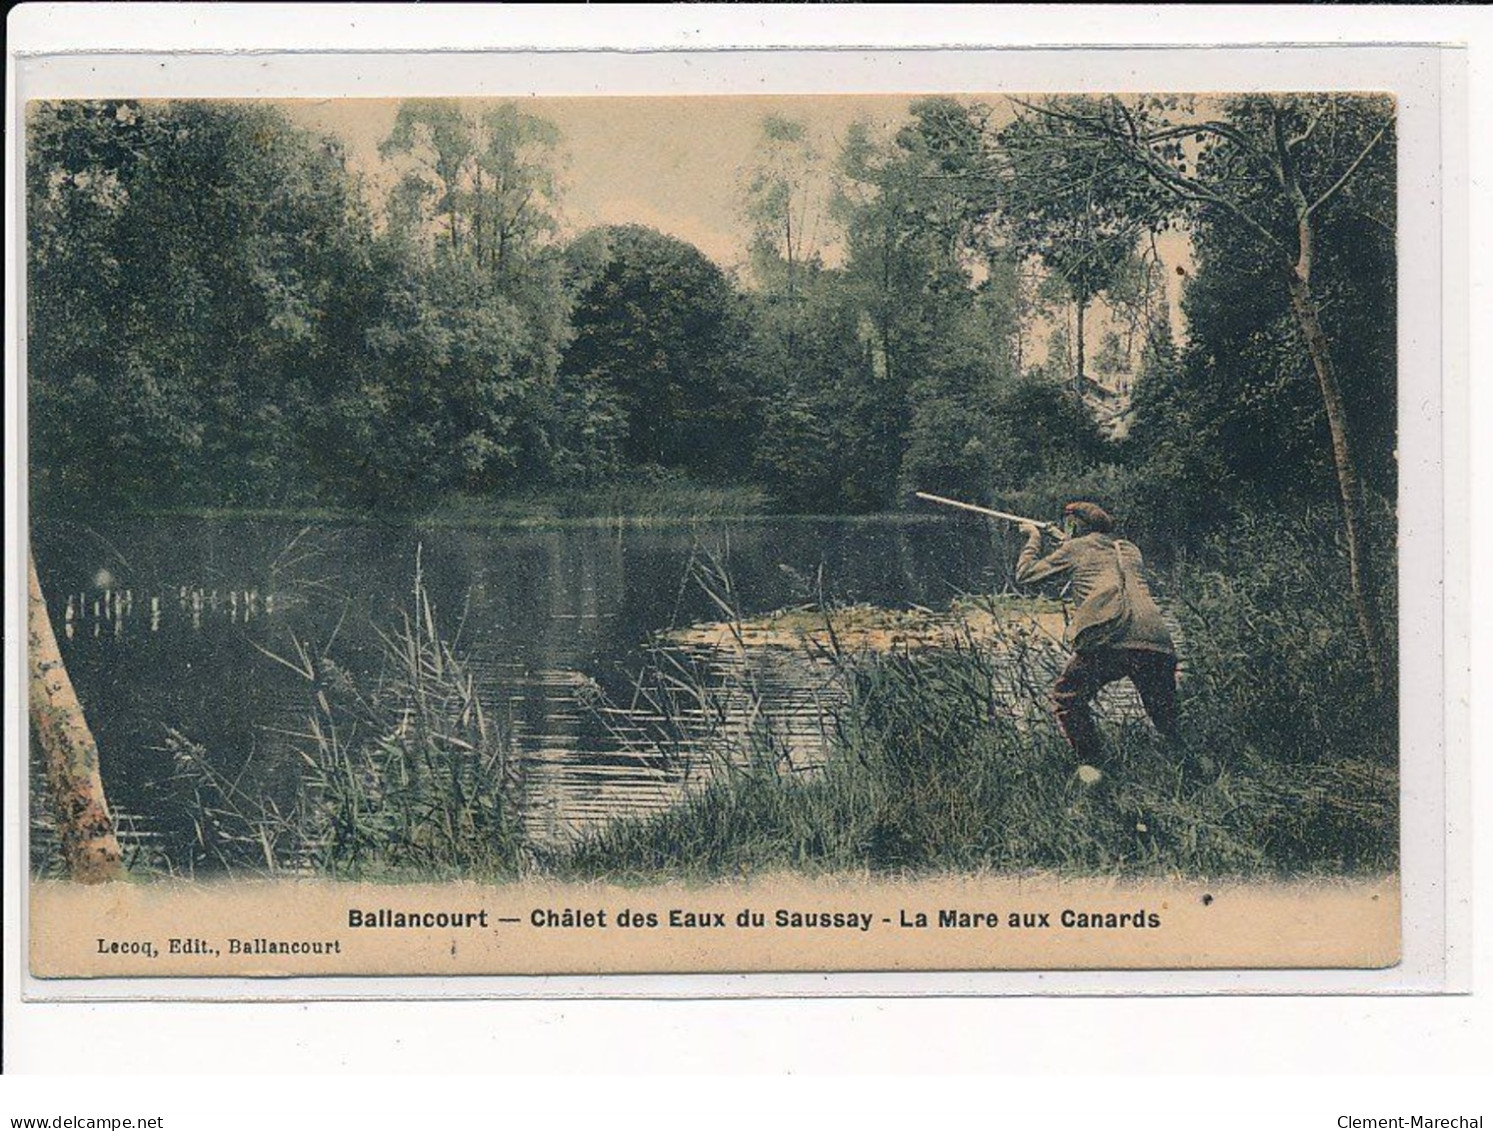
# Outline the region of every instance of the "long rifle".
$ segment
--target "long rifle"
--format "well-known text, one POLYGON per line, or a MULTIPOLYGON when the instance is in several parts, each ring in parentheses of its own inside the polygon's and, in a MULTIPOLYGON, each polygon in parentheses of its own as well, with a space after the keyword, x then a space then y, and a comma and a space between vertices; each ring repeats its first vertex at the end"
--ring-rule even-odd
POLYGON ((1031 524, 1059 538, 1065 538, 1066 534, 1061 527, 1055 524, 1010 513, 983 507, 919 491, 914 493, 916 497, 927 501, 1021 524, 1031 524))

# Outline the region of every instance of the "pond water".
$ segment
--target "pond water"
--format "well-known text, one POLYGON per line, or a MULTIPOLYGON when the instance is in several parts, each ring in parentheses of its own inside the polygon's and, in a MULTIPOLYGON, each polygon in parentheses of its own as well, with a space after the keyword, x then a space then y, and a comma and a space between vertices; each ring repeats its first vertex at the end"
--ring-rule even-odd
MULTIPOLYGON (((728 569, 739 610, 745 617, 826 597, 831 601, 945 608, 956 593, 1005 588, 1016 546, 976 519, 898 516, 881 519, 794 519, 545 529, 431 528, 194 519, 137 519, 106 525, 39 521, 34 530, 37 565, 64 657, 97 738, 109 800, 174 870, 200 870, 222 865, 196 854, 193 803, 174 776, 173 733, 200 747, 222 773, 266 782, 265 767, 296 765, 295 744, 312 711, 310 684, 269 655, 293 656, 296 641, 326 652, 358 683, 375 680, 383 662, 380 638, 410 606, 417 555, 438 628, 469 661, 485 703, 509 728, 523 767, 525 828, 537 842, 558 843, 611 816, 650 811, 678 800, 691 767, 659 757, 656 720, 634 693, 649 641, 666 629, 721 617, 708 594, 689 579, 691 559, 710 552, 728 569)), ((801 655, 785 652, 758 663, 764 701, 799 767, 822 761, 825 673, 801 655)), ((680 660, 729 687, 731 657, 680 645, 680 660)))

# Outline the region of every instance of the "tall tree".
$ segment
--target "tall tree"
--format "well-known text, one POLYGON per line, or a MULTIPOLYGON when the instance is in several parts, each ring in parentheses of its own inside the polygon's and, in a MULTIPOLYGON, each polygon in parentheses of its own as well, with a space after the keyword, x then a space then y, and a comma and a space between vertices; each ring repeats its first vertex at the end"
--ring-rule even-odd
POLYGON ((963 199, 938 174, 938 157, 928 136, 942 128, 947 115, 962 111, 948 99, 926 99, 912 106, 913 121, 900 130, 890 145, 877 145, 863 124, 849 129, 842 152, 835 212, 845 234, 845 282, 859 299, 869 320, 878 368, 892 385, 904 391, 915 372, 925 368, 949 331, 948 322, 969 312, 976 286, 971 272, 977 267, 990 279, 994 249, 986 243, 984 229, 970 223, 963 199))
POLYGON ((745 215, 751 225, 750 259, 751 275, 769 323, 782 338, 785 362, 791 372, 805 328, 804 297, 812 275, 823 268, 823 244, 828 234, 830 192, 826 183, 832 175, 803 122, 772 113, 762 118, 756 154, 744 191, 745 215))
MULTIPOLYGON (((846 466, 847 447, 864 435, 870 374, 899 368, 889 364, 884 338, 866 351, 860 310, 848 298, 843 274, 826 268, 823 251, 836 233, 834 202, 837 171, 816 146, 805 123, 778 115, 763 117, 756 159, 744 188, 745 213, 752 226, 750 311, 752 332, 746 347, 753 384, 763 406, 763 428, 754 453, 756 473, 783 506, 802 511, 868 508, 884 489, 846 466)), ((861 449, 868 462, 877 462, 870 449, 861 449)))
POLYGON ((816 182, 825 175, 821 156, 803 122, 772 113, 763 117, 756 159, 746 189, 746 212, 752 227, 752 267, 763 289, 781 289, 792 305, 803 271, 821 260, 823 242, 827 235, 829 194, 816 182))
POLYGON ((554 214, 560 201, 555 168, 555 154, 560 142, 560 131, 549 121, 521 112, 514 103, 504 103, 483 113, 479 120, 480 147, 476 153, 472 193, 473 255, 501 276, 522 268, 531 258, 536 246, 556 236, 559 226, 554 214))
POLYGON ((122 856, 100 777, 97 747, 63 662, 41 590, 33 555, 28 555, 29 601, 29 711, 32 732, 41 747, 63 860, 71 878, 86 884, 122 879, 124 875, 122 856))
POLYGON ((554 214, 559 202, 554 166, 561 135, 554 125, 507 102, 471 115, 453 100, 415 99, 401 102, 390 134, 380 145, 380 154, 400 172, 387 206, 392 228, 434 250, 465 258, 501 276, 521 270, 540 245, 550 240, 559 229, 554 214))
MULTIPOLYGON (((1087 315, 1092 302, 1113 287, 1133 258, 1140 235, 1158 221, 1154 191, 1148 191, 1144 176, 1129 166, 1106 161, 1102 153, 1078 142, 1077 128, 1068 115, 1020 115, 996 135, 994 201, 1008 239, 1018 255, 1037 259, 1062 285, 1074 305, 1074 391, 1081 396, 1085 391, 1087 355, 1086 335, 1087 315)), ((1053 99, 1051 106, 1081 112, 1085 103, 1080 99, 1053 99)))
POLYGON ((419 99, 401 101, 391 133, 379 146, 383 158, 407 157, 409 161, 391 198, 390 219, 396 228, 418 239, 427 224, 439 224, 444 230, 431 236, 446 243, 453 254, 460 254, 464 232, 472 225, 466 204, 471 166, 478 147, 472 121, 453 100, 419 99))
POLYGON ((554 242, 558 193, 553 164, 560 137, 554 126, 508 103, 471 115, 456 101, 423 99, 403 102, 380 152, 398 176, 388 198, 388 235, 399 269, 369 326, 368 406, 378 414, 370 418, 349 401, 349 431, 363 468, 383 470, 363 477, 383 498, 411 505, 433 502, 440 490, 452 488, 481 492, 531 483, 550 473, 557 444, 556 375, 570 327, 560 250, 554 242))
POLYGON ((957 175, 980 148, 981 110, 945 97, 916 101, 909 121, 888 144, 875 144, 867 129, 851 129, 842 155, 840 212, 846 235, 845 291, 861 305, 875 364, 872 402, 884 434, 871 433, 869 450, 891 438, 901 449, 893 463, 903 487, 927 486, 982 496, 991 489, 991 469, 1010 440, 996 425, 991 409, 1014 379, 1019 363, 1019 331, 1024 302, 1017 267, 957 175))
POLYGON ((39 497, 50 502, 255 502, 296 480, 306 397, 324 373, 320 353, 338 317, 357 317, 338 300, 346 281, 356 278, 366 231, 357 212, 355 190, 336 147, 293 128, 274 108, 215 102, 108 102, 35 103, 28 114, 28 351, 34 483, 39 497))
POLYGON ((565 351, 560 384, 568 397, 586 397, 590 416, 580 425, 591 431, 590 443, 616 446, 615 456, 601 459, 602 465, 645 464, 684 469, 716 481, 741 474, 749 464, 752 408, 736 359, 743 328, 735 294, 723 271, 691 244, 635 224, 595 229, 579 237, 570 258, 588 263, 573 314, 574 337, 565 351))
POLYGON ((1276 286, 1284 289, 1321 398, 1336 477, 1355 613, 1376 688, 1384 686, 1388 647, 1368 539, 1366 506, 1350 420, 1314 280, 1323 211, 1338 204, 1365 211, 1392 227, 1394 110, 1388 98, 1356 95, 1260 96, 1233 98, 1216 107, 1177 98, 1067 100, 1028 105, 1032 119, 1061 124, 1062 150, 1104 167, 1137 172, 1170 199, 1175 213, 1207 216, 1210 222, 1232 227, 1270 263, 1276 286))

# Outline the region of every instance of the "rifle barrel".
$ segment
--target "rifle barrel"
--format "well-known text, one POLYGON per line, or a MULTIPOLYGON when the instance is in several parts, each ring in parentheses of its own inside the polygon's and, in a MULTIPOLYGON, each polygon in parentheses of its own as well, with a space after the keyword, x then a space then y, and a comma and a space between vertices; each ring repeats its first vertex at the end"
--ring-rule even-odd
POLYGON ((1054 529, 1054 524, 1026 517, 979 506, 919 491, 914 493, 916 497, 932 502, 1018 523, 1029 523, 1040 528, 1054 529))

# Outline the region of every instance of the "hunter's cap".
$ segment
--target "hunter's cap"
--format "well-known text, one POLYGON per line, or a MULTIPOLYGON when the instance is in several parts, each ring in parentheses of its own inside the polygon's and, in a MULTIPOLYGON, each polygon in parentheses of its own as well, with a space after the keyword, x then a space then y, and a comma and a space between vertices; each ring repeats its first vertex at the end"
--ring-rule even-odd
POLYGON ((1094 532, 1106 533, 1112 531, 1114 525, 1111 516, 1095 503, 1084 501, 1075 501, 1067 504, 1064 508, 1064 514, 1076 517, 1094 532))

